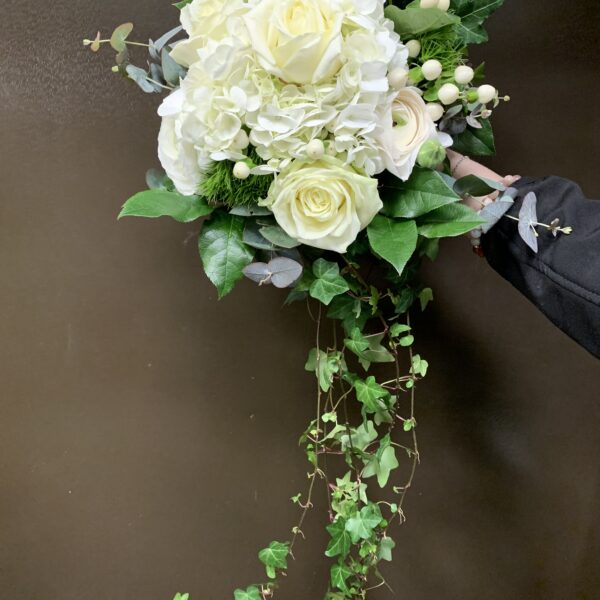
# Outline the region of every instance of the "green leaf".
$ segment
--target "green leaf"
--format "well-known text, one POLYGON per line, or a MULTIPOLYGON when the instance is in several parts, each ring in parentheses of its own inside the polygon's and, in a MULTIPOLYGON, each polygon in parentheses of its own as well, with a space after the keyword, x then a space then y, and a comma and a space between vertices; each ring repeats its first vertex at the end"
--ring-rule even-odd
MULTIPOLYGON (((370 458, 362 472, 362 477, 368 478, 376 475, 379 486, 383 489, 387 484, 391 471, 395 469, 399 466, 394 447, 390 445, 388 440, 388 445, 370 458)), ((385 444, 382 441, 382 446, 385 444)))
POLYGON ((205 272, 217 289, 219 298, 224 297, 232 290, 236 282, 243 278, 243 268, 252 262, 254 251, 243 243, 244 218, 219 211, 214 214, 213 218, 204 225, 199 238, 199 249, 205 272))
POLYGON ((295 248, 301 245, 298 241, 292 238, 280 227, 276 225, 271 226, 265 226, 260 229, 262 236, 276 246, 282 248, 290 249, 295 248))
POLYGON ((417 167, 407 182, 403 182, 397 178, 387 174, 383 179, 383 186, 381 197, 384 204, 383 213, 390 217, 405 218, 415 218, 448 204, 456 202, 461 198, 448 185, 437 171, 417 167))
POLYGON ((466 233, 483 224, 485 220, 479 217, 477 213, 468 207, 462 204, 451 204, 443 207, 428 214, 419 221, 419 226, 418 230, 419 234, 427 238, 455 237, 466 233))
POLYGON ((161 62, 165 81, 175 86, 179 86, 180 80, 184 78, 186 74, 186 69, 179 65, 170 55, 169 51, 163 47, 161 55, 161 62))
POLYGON ((189 594, 187 593, 181 594, 183 593, 177 593, 173 599, 174 600, 189 600, 189 594))
POLYGON ((174 6, 180 9, 180 10, 186 6, 186 5, 190 4, 193 0, 181 0, 181 1, 174 4, 174 6))
POLYGON ((385 12, 385 16, 393 22, 395 31, 400 35, 402 39, 410 39, 415 36, 451 25, 459 23, 460 19, 454 15, 435 8, 422 9, 416 6, 407 8, 403 10, 395 6, 386 6, 385 12))
POLYGON ((368 237, 372 250, 378 255, 393 265, 400 276, 416 248, 418 237, 417 227, 415 221, 406 221, 398 222, 383 216, 378 215, 373 220, 367 229, 368 237))
POLYGON ((454 137, 454 142, 452 149, 457 152, 470 156, 488 156, 495 155, 496 151, 492 126, 489 119, 480 121, 482 126, 479 130, 469 127, 462 133, 454 137))
POLYGON ((394 323, 390 329, 390 335, 395 338, 399 337, 402 333, 406 333, 411 331, 411 326, 398 323, 394 323))
POLYGON ((381 399, 389 397, 389 392, 379 385, 376 381, 374 376, 370 376, 365 380, 357 379, 354 383, 355 391, 356 389, 357 398, 364 408, 367 413, 377 413, 387 408, 386 404, 381 399))
POLYGON ((350 436, 346 435, 341 438, 342 451, 351 447, 358 450, 363 451, 378 437, 377 432, 372 421, 366 421, 357 428, 352 431, 350 436))
POLYGON ((124 204, 118 218, 132 216, 154 218, 168 216, 181 223, 191 222, 203 216, 211 214, 214 209, 207 204, 204 199, 198 196, 184 196, 176 192, 172 192, 162 189, 153 189, 137 193, 124 204))
POLYGON ((337 319, 341 320, 344 330, 348 335, 355 327, 362 331, 370 316, 368 310, 364 310, 363 303, 359 300, 346 295, 340 295, 333 299, 329 307, 327 314, 327 318, 337 319))
POLYGON ((453 0, 452 5, 453 10, 460 18, 460 22, 456 28, 459 41, 465 45, 472 44, 477 44, 488 41, 488 35, 483 26, 484 21, 503 4, 505 0, 453 0))
POLYGON ((350 534, 346 530, 346 520, 340 517, 333 523, 326 528, 331 537, 330 541, 325 552, 326 556, 333 557, 340 555, 344 557, 349 553, 352 543, 350 534))
POLYGON ((348 284, 340 274, 339 266, 335 263, 319 258, 313 265, 313 272, 315 279, 312 283, 309 290, 311 297, 321 301, 324 305, 329 305, 335 296, 342 294, 349 290, 348 284))
POLYGON ((276 576, 276 569, 287 569, 287 559, 289 552, 289 543, 283 543, 274 541, 266 548, 261 550, 258 555, 259 559, 266 567, 267 576, 273 580, 276 576))
POLYGON ((115 51, 121 52, 126 49, 126 44, 125 42, 133 30, 134 26, 133 23, 128 22, 121 25, 116 28, 113 33, 110 40, 110 44, 115 51))
POLYGON ((381 343, 384 337, 384 333, 370 336, 363 336, 361 332, 357 328, 352 331, 350 338, 344 340, 345 346, 358 357, 364 369, 367 370, 371 363, 383 363, 394 362, 394 357, 381 343))
POLYGON ((480 197, 499 191, 506 191, 506 186, 499 181, 495 181, 482 177, 474 175, 468 175, 457 180, 454 186, 454 191, 460 196, 470 195, 476 197, 480 197))
POLYGON ((377 504, 370 504, 362 508, 363 509, 357 515, 347 520, 346 525, 346 529, 349 533, 353 543, 357 543, 361 539, 369 539, 373 533, 373 530, 382 522, 382 514, 377 504))
POLYGON ((342 359, 342 354, 338 352, 327 353, 322 350, 318 350, 315 348, 310 351, 305 370, 316 373, 318 378, 321 389, 325 392, 329 392, 334 377, 340 370, 342 359))
POLYGON ((434 300, 433 290, 430 288, 424 288, 419 294, 419 298, 422 312, 424 311, 430 302, 434 300))
POLYGON ((344 592, 349 594, 349 590, 347 586, 346 582, 352 574, 352 570, 347 566, 340 562, 332 566, 330 574, 331 581, 331 585, 335 588, 339 589, 344 592))
POLYGON ((381 539, 378 551, 378 559, 390 562, 392 561, 392 551, 396 545, 393 539, 388 537, 385 537, 381 539))
POLYGON ((234 592, 234 600, 262 600, 259 588, 255 586, 251 586, 246 589, 247 590, 237 589, 234 592))

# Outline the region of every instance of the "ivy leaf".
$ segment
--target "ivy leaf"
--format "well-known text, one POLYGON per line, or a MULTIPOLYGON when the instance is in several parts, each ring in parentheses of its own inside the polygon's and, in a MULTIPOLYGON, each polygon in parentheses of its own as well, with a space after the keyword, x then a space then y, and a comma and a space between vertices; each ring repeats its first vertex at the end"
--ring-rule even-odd
POLYGON ((255 586, 251 586, 246 589, 247 590, 237 589, 234 592, 234 600, 262 600, 259 589, 255 586))
POLYGON ((346 530, 346 520, 340 517, 333 523, 326 528, 331 537, 330 541, 325 552, 326 556, 333 557, 340 555, 344 558, 349 553, 352 543, 350 534, 346 530))
POLYGON ((118 217, 119 219, 130 216, 153 218, 168 216, 181 223, 187 223, 212 213, 214 209, 208 205, 204 199, 198 196, 184 196, 176 192, 172 192, 162 189, 151 189, 136 194, 126 201, 118 217))
POLYGON ((394 447, 389 444, 389 439, 387 444, 382 441, 380 449, 377 453, 370 458, 362 472, 362 475, 365 479, 376 475, 379 486, 383 489, 387 484, 391 471, 395 469, 399 466, 394 447))
POLYGON ((310 351, 308 360, 305 366, 305 370, 312 372, 316 372, 322 391, 327 392, 330 390, 334 375, 339 372, 341 364, 342 354, 338 352, 328 354, 322 350, 318 350, 315 348, 310 351))
POLYGON ((331 579, 331 583, 333 587, 338 589, 345 593, 349 593, 349 590, 347 586, 346 582, 352 574, 352 570, 347 566, 343 563, 339 562, 332 566, 330 574, 331 579))
POLYGON ((371 363, 386 363, 394 361, 394 357, 381 343, 385 334, 379 334, 366 337, 356 327, 352 332, 350 338, 344 340, 345 346, 358 357, 364 369, 367 370, 371 363))
POLYGON ((358 400, 363 404, 366 413, 376 413, 386 409, 386 404, 380 400, 389 396, 389 392, 379 385, 376 381, 374 376, 369 376, 365 381, 357 379, 354 384, 358 400))
POLYGON ((133 30, 134 26, 133 23, 128 22, 121 25, 116 28, 112 34, 110 41, 110 44, 114 50, 118 52, 122 52, 126 47, 126 41, 129 36, 133 30))
POLYGON ((363 310, 363 305, 361 301, 346 295, 341 295, 334 298, 331 303, 327 315, 328 318, 337 319, 342 321, 342 326, 348 335, 355 327, 362 331, 370 316, 367 310, 363 310))
POLYGON ((344 293, 349 290, 348 284, 340 274, 339 266, 335 263, 327 261, 321 258, 313 263, 313 272, 315 279, 312 283, 309 290, 310 295, 324 304, 329 305, 334 297, 344 293))
POLYGON ((492 126, 489 119, 480 121, 482 126, 480 129, 467 128, 463 133, 454 136, 454 143, 452 149, 457 152, 470 156, 490 156, 495 155, 496 151, 492 126))
POLYGON ((187 593, 181 594, 183 593, 176 593, 175 598, 174 596, 173 600, 189 600, 189 594, 187 593))
POLYGON ((472 230, 486 222, 474 211, 470 208, 462 204, 451 204, 429 213, 419 221, 419 226, 418 230, 419 234, 427 238, 431 238, 454 237, 462 235, 472 230))
POLYGON ((418 237, 417 227, 415 221, 408 221, 398 222, 383 216, 376 216, 368 227, 367 233, 371 248, 375 253, 388 262, 395 268, 399 275, 401 275, 412 255, 416 249, 418 237))
POLYGON ((243 243, 244 219, 221 211, 214 213, 213 218, 204 225, 199 238, 199 249, 205 272, 217 289, 219 298, 222 298, 232 290, 236 282, 243 277, 243 269, 252 262, 254 251, 243 243))
POLYGON ((357 543, 361 539, 369 539, 373 533, 373 530, 382 522, 382 514, 377 504, 369 504, 361 509, 360 513, 346 521, 346 529, 349 533, 353 543, 357 543))
POLYGON ((503 4, 505 0, 453 0, 452 7, 456 15, 460 16, 460 22, 457 26, 456 29, 459 40, 465 45, 482 43, 488 41, 488 35, 483 26, 484 21, 503 4))
POLYGON ((384 206, 383 213, 388 216, 399 218, 416 218, 443 206, 459 201, 459 197, 452 189, 438 172, 416 167, 408 181, 404 182, 386 173, 383 179, 383 186, 381 195, 384 206))
POLYGON ((377 432, 372 421, 366 421, 357 428, 352 431, 350 436, 346 435, 340 438, 341 446, 344 451, 350 447, 362 451, 370 445, 378 436, 377 432))
POLYGON ((390 562, 392 561, 392 550, 395 548, 396 544, 392 538, 387 537, 383 537, 380 542, 378 552, 378 556, 379 560, 384 560, 390 562))
POLYGON ((393 22, 395 31, 400 35, 402 39, 409 39, 414 36, 439 29, 446 26, 456 24, 460 22, 459 18, 447 12, 442 11, 437 8, 433 8, 423 9, 415 6, 407 8, 403 10, 395 6, 387 6, 385 10, 385 16, 393 22))
POLYGON ((276 569, 287 569, 287 557, 289 553, 289 543, 283 543, 274 541, 266 548, 261 550, 258 556, 260 561, 265 565, 267 576, 273 580, 276 576, 276 569))

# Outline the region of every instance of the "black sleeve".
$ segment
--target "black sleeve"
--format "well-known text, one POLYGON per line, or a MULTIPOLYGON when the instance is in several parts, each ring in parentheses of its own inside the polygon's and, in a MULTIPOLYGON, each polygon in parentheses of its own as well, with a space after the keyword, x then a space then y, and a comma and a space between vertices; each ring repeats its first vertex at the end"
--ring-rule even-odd
POLYGON ((561 226, 573 226, 573 233, 568 236, 560 233, 556 239, 545 228, 539 228, 539 251, 537 255, 519 237, 516 220, 504 218, 482 238, 482 246, 489 264, 528 298, 557 326, 593 354, 600 358, 600 201, 587 200, 579 186, 565 179, 553 176, 538 180, 523 178, 514 185, 519 191, 519 196, 508 214, 517 217, 521 206, 522 198, 529 192, 536 192, 537 201, 538 222, 549 224, 556 218, 560 219, 561 226))

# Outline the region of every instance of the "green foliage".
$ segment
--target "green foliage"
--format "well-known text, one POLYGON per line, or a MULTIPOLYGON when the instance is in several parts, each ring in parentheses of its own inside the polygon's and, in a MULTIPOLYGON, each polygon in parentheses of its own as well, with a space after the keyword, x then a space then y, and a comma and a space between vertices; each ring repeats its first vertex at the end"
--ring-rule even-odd
POLYGON ((330 390, 333 379, 343 365, 343 355, 339 352, 333 352, 327 353, 322 350, 316 348, 311 350, 308 360, 305 366, 306 370, 316 373, 322 391, 327 392, 330 390))
POLYGON ((383 180, 383 186, 381 196, 384 203, 383 213, 391 217, 411 219, 419 217, 448 204, 456 203, 461 199, 452 189, 438 172, 420 168, 415 168, 409 180, 404 182, 390 175, 386 175, 383 180))
POLYGON ((346 529, 346 521, 342 516, 326 528, 331 537, 325 553, 329 557, 335 557, 339 555, 343 557, 347 556, 350 550, 352 544, 351 535, 346 529))
POLYGON ((504 0, 452 0, 451 8, 460 20, 456 27, 458 37, 465 45, 470 44, 477 44, 488 41, 488 35, 483 26, 487 18, 503 5, 504 0))
POLYGON ((234 590, 234 600, 262 600, 262 595, 261 597, 260 590, 255 586, 249 586, 246 590, 238 589, 234 590))
POLYGON ((456 30, 456 26, 449 26, 438 30, 420 35, 416 38, 421 44, 421 51, 418 58, 419 62, 423 64, 427 61, 432 59, 437 60, 442 64, 443 72, 452 75, 457 66, 464 63, 466 51, 464 43, 457 37, 456 30))
POLYGON ((421 34, 440 29, 449 25, 459 24, 460 19, 454 15, 440 10, 436 8, 424 9, 414 6, 410 6, 404 10, 392 5, 388 5, 385 10, 385 16, 393 22, 395 31, 400 35, 402 39, 410 39, 421 34))
POLYGON ((361 539, 365 540, 370 538, 373 534, 376 527, 382 522, 383 518, 379 506, 370 502, 367 506, 363 507, 359 513, 349 519, 346 524, 346 530, 350 535, 352 542, 356 543, 361 539))
POLYGON ((187 223, 212 213, 213 208, 207 205, 203 198, 196 196, 184 196, 176 192, 159 189, 154 189, 137 193, 124 204, 118 218, 132 216, 154 218, 168 216, 182 223, 187 223))
POLYGON ((408 262, 416 249, 418 236, 416 223, 413 221, 395 221, 384 216, 376 216, 368 228, 368 236, 371 247, 375 254, 386 260, 395 268, 399 275, 401 275, 408 262))
POLYGON ((315 279, 311 284, 309 290, 310 295, 324 304, 329 305, 335 296, 345 293, 350 289, 346 280, 341 276, 339 267, 336 263, 330 262, 321 258, 314 262, 312 271, 315 279))
POLYGON ((382 400, 389 398, 389 392, 379 385, 376 381, 374 376, 370 376, 365 380, 357 379, 354 383, 354 387, 356 391, 358 401, 362 404, 364 409, 367 414, 371 414, 380 412, 387 409, 387 403, 382 400))
POLYGON ((271 579, 275 579, 277 570, 283 570, 287 569, 287 558, 289 554, 289 543, 283 543, 275 541, 270 543, 268 547, 260 551, 258 555, 260 561, 265 565, 267 576, 271 579))
MULTIPOLYGON (((215 161, 201 183, 199 193, 206 198, 209 204, 216 205, 225 205, 229 207, 242 206, 255 206, 259 201, 266 198, 273 180, 273 175, 251 175, 244 181, 233 176, 234 162, 225 160, 223 161, 215 161)), ((254 149, 250 148, 248 156, 251 161, 258 165, 261 161, 254 149)))
POLYGON ((395 450, 391 443, 390 437, 388 433, 382 440, 376 453, 371 456, 366 460, 362 475, 365 479, 376 475, 378 483, 381 488, 385 487, 388 481, 391 471, 398 467, 399 463, 396 457, 395 450))
POLYGON ((418 230, 420 235, 429 238, 456 237, 464 234, 476 228, 485 222, 477 213, 470 208, 462 204, 451 204, 442 207, 426 215, 418 221, 419 226, 418 230))
POLYGON ((364 369, 367 371, 371 363, 383 363, 394 362, 394 356, 381 344, 386 334, 379 334, 367 336, 363 335, 357 327, 351 333, 350 338, 345 339, 344 343, 346 347, 357 356, 364 369))
POLYGON ((219 298, 224 297, 232 290, 236 282, 243 278, 243 268, 252 262, 255 252, 243 242, 244 219, 219 210, 214 213, 212 218, 206 222, 200 234, 199 241, 199 250, 205 272, 217 289, 219 298))
POLYGON ((129 36, 133 30, 134 26, 133 23, 124 23, 116 28, 113 32, 110 40, 110 44, 115 51, 120 52, 124 51, 126 48, 126 41, 129 36))
POLYGON ((499 191, 505 191, 506 187, 502 183, 474 175, 468 175, 456 181, 454 187, 454 191, 461 196, 470 195, 476 197, 484 196, 499 191))
POLYGON ((173 599, 174 600, 189 600, 189 594, 187 593, 183 594, 181 593, 177 593, 173 599))
POLYGON ((346 583, 347 580, 352 576, 353 572, 349 567, 342 562, 338 562, 331 567, 330 577, 331 585, 335 588, 339 589, 345 593, 349 593, 349 589, 346 583))
POLYGON ((480 120, 481 128, 479 129, 469 127, 461 134, 454 136, 453 150, 462 154, 470 156, 490 156, 495 155, 496 151, 493 130, 489 119, 480 120))

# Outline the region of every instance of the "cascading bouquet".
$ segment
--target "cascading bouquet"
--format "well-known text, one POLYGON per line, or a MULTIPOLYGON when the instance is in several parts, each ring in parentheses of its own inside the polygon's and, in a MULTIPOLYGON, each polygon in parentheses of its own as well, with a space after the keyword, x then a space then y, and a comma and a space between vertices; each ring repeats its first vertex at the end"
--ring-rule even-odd
POLYGON ((477 196, 505 189, 499 184, 471 176, 455 181, 445 154, 448 146, 471 157, 495 152, 490 117, 500 100, 494 87, 482 84, 483 68, 467 65, 467 45, 488 39, 482 24, 504 0, 427 0, 391 3, 383 0, 185 0, 178 3, 182 26, 146 45, 128 40, 134 25, 120 25, 109 38, 83 41, 95 51, 108 42, 117 52, 115 71, 136 82, 146 93, 169 91, 158 111, 162 119, 158 152, 164 171, 148 171, 148 189, 126 201, 120 216, 169 217, 186 223, 205 217, 199 237, 199 250, 205 272, 223 298, 245 276, 259 284, 291 289, 286 301, 306 300, 316 327, 316 347, 310 351, 305 368, 317 375, 316 415, 300 437, 310 466, 306 490, 291 499, 300 509, 299 521, 286 541, 274 541, 258 553, 268 580, 234 591, 235 600, 260 600, 272 597, 295 549, 317 485, 325 485, 329 496, 329 543, 324 554, 333 561, 326 599, 365 598, 369 590, 386 584, 379 563, 392 560, 392 527, 405 521, 403 506, 419 460, 414 390, 428 371, 428 362, 415 351, 409 313, 415 303, 423 311, 434 295, 415 278, 422 258, 436 259, 439 240, 487 227, 501 216, 498 209, 479 215, 459 201, 466 194, 477 196), (147 45, 149 55, 145 69, 131 63, 129 48, 147 45), (391 372, 379 378, 369 372, 373 363, 391 363, 391 372), (334 322, 335 335, 324 343, 322 322, 325 317, 334 322))

